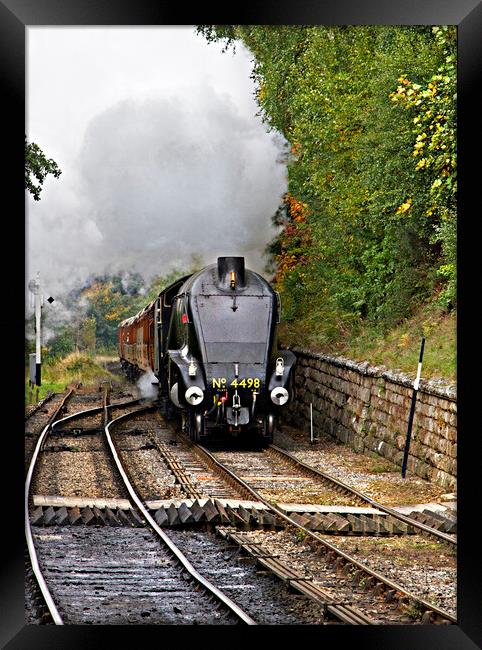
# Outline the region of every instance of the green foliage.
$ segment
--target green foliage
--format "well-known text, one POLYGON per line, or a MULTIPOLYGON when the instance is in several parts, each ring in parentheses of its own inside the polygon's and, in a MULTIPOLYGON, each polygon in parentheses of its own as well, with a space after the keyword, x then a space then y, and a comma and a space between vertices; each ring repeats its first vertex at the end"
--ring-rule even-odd
POLYGON ((39 201, 43 183, 47 175, 52 174, 56 179, 62 173, 57 164, 53 159, 47 159, 43 152, 37 144, 33 143, 28 143, 25 136, 25 187, 33 196, 34 200, 39 201), (35 185, 35 179, 39 183, 35 185))
MULTIPOLYGON (((448 282, 440 297, 441 304, 446 307, 454 306, 456 297, 456 205, 457 183, 456 128, 457 71, 456 66, 457 45, 455 29, 445 26, 436 26, 432 31, 437 44, 443 55, 443 60, 437 70, 426 83, 420 84, 409 81, 403 74, 398 80, 400 84, 395 92, 391 94, 392 101, 405 107, 412 116, 413 125, 412 132, 415 137, 412 155, 417 160, 415 168, 430 181, 429 202, 424 214, 434 225, 431 239, 432 243, 440 242, 442 249, 442 263, 437 274, 448 282)), ((400 206, 399 211, 406 211, 400 206)))
POLYGON ((74 330, 71 326, 63 325, 59 329, 54 338, 48 343, 48 354, 50 358, 60 358, 66 356, 75 350, 76 344, 76 339, 74 330))
POLYGON ((104 380, 113 379, 113 376, 106 369, 102 367, 91 357, 85 353, 74 352, 62 359, 52 360, 44 365, 43 372, 44 378, 46 382, 68 385, 73 382, 81 382, 85 385, 92 384, 104 380))
POLYGON ((260 112, 268 127, 280 131, 291 145, 288 167, 288 193, 273 221, 284 228, 269 248, 283 305, 283 318, 294 325, 301 322, 307 337, 315 329, 318 342, 328 345, 353 334, 363 321, 385 332, 407 317, 443 283, 441 298, 447 308, 455 305, 455 121, 456 117, 455 94, 456 32, 455 27, 395 26, 230 26, 200 26, 197 31, 209 41, 224 39, 227 48, 240 40, 253 54, 253 75, 260 112))
MULTIPOLYGON (((45 348, 42 353, 44 361, 54 363, 73 352, 83 352, 91 355, 102 352, 113 353, 117 348, 117 332, 120 321, 135 314, 156 298, 160 291, 180 277, 196 271, 202 265, 200 260, 192 258, 190 271, 174 270, 168 274, 155 276, 148 285, 138 273, 125 273, 121 275, 107 275, 91 277, 86 286, 73 289, 68 296, 63 297, 62 301, 70 314, 71 322, 58 324, 55 319, 55 312, 47 310, 43 314, 44 328, 50 332, 45 348)), ((35 350, 35 343, 33 339, 32 318, 26 324, 30 339, 26 339, 25 362, 28 363, 28 353, 35 350)))
POLYGON ((91 354, 95 354, 96 344, 96 318, 93 316, 85 318, 81 323, 80 332, 80 349, 86 351, 91 354))

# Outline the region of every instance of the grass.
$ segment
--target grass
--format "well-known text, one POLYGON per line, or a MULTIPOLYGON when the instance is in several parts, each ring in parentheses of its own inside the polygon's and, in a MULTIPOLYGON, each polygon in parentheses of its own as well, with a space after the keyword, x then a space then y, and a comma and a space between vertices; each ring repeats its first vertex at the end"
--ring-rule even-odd
MULTIPOLYGON (((46 396, 49 390, 55 392, 62 392, 71 384, 81 383, 85 386, 95 385, 101 381, 112 380, 116 379, 113 375, 100 365, 91 357, 86 354, 76 352, 68 355, 64 358, 59 360, 48 361, 42 365, 42 384, 39 388, 39 392, 38 396, 39 400, 46 396)), ((29 405, 28 369, 26 371, 25 394, 25 403, 29 405)), ((34 389, 34 401, 36 397, 36 386, 34 389)))
MULTIPOLYGON (((365 469, 371 473, 375 474, 384 473, 389 473, 398 471, 399 469, 395 464, 389 461, 379 457, 375 457, 374 451, 372 452, 373 456, 370 460, 373 462, 367 466, 366 461, 365 464, 365 469)), ((365 455, 365 460, 367 460, 365 455)))
POLYGON ((30 389, 28 385, 28 375, 27 377, 25 387, 25 405, 37 402, 44 398, 48 393, 50 391, 56 393, 65 391, 65 385, 62 383, 50 382, 46 382, 42 381, 42 385, 38 389, 38 401, 37 398, 37 387, 34 387, 33 392, 33 398, 31 403, 30 398, 30 389))
POLYGON ((426 337, 421 378, 431 378, 440 377, 454 381, 456 377, 456 313, 447 314, 433 301, 418 308, 413 315, 387 333, 381 333, 372 325, 366 324, 356 330, 346 332, 334 342, 328 343, 323 340, 323 331, 309 330, 304 323, 291 324, 285 323, 280 328, 280 340, 283 344, 296 345, 327 354, 344 356, 359 361, 367 361, 372 365, 383 365, 388 368, 416 375, 422 335, 426 337))

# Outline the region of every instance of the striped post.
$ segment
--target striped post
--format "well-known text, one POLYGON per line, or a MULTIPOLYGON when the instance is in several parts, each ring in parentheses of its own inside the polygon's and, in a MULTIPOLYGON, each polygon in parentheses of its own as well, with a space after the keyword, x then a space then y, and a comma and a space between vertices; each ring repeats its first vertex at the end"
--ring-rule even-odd
POLYGON ((423 354, 424 353, 425 337, 422 338, 420 353, 417 374, 414 384, 414 388, 412 396, 411 406, 409 416, 407 433, 402 468, 402 478, 405 478, 407 464, 410 444, 412 427, 413 423, 415 408, 421 373, 423 354))

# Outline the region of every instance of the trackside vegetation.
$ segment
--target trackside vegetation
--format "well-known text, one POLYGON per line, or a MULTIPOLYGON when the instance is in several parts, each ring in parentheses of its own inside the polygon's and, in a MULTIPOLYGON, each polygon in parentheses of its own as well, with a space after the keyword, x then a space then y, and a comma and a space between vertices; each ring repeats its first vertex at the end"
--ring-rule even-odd
MULTIPOLYGON (((45 397, 49 391, 56 392, 63 392, 69 385, 82 383, 84 386, 95 385, 103 382, 117 379, 94 358, 85 353, 77 352, 72 353, 61 359, 47 355, 49 350, 45 349, 45 361, 42 365, 42 384, 39 390, 39 399, 45 397)), ((29 402, 30 392, 28 385, 28 367, 26 373, 26 381, 25 400, 26 404, 29 402)))
POLYGON ((274 219, 281 232, 269 247, 274 280, 283 298, 284 342, 375 360, 413 371, 412 357, 417 358, 420 335, 427 335, 426 370, 452 377, 455 372, 456 264, 456 28, 452 26, 199 26, 197 30, 208 42, 222 41, 225 51, 243 44, 253 56, 253 78, 261 117, 269 128, 282 133, 288 144, 288 191, 274 219))

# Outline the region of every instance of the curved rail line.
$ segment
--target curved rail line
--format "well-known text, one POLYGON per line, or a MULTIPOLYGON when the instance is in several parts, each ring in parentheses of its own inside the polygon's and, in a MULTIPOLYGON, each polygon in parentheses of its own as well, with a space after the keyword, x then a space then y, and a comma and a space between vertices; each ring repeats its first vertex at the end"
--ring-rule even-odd
POLYGON ((414 602, 419 603, 425 611, 421 623, 431 623, 433 618, 437 618, 441 623, 450 624, 457 624, 456 618, 447 612, 407 591, 381 574, 371 569, 332 544, 313 531, 296 522, 275 504, 267 500, 231 470, 222 463, 209 451, 201 445, 194 445, 211 467, 217 468, 227 476, 230 480, 241 486, 243 490, 256 500, 265 504, 269 509, 296 529, 304 531, 305 535, 310 537, 327 549, 333 556, 338 556, 343 563, 349 563, 370 578, 382 584, 394 593, 398 593, 414 602))
MULTIPOLYGON (((126 414, 120 416, 107 423, 104 429, 108 444, 117 467, 132 500, 145 519, 172 553, 193 578, 215 597, 219 601, 231 610, 239 619, 242 622, 249 625, 257 625, 256 621, 243 611, 239 606, 208 580, 198 572, 181 551, 158 525, 152 517, 144 504, 135 491, 125 471, 110 433, 110 428, 120 421, 146 410, 151 407, 142 407, 126 414)), ((104 408, 107 419, 108 416, 107 412, 109 407, 106 404, 104 408)))
POLYGON ((441 539, 451 545, 456 546, 457 542, 456 537, 438 530, 426 525, 391 508, 383 505, 368 496, 337 479, 303 462, 287 451, 274 445, 270 445, 268 449, 282 457, 283 459, 320 480, 336 486, 351 496, 355 497, 362 502, 367 503, 375 508, 388 514, 395 518, 423 531, 430 535, 441 539))
POLYGON ((37 459, 44 442, 53 423, 75 391, 72 388, 66 395, 42 431, 38 439, 30 464, 25 483, 25 501, 24 505, 25 511, 25 531, 28 551, 33 572, 51 616, 56 625, 63 625, 63 622, 48 588, 40 568, 31 530, 29 515, 29 503, 31 482, 37 459))
MULTIPOLYGON (((80 411, 78 411, 52 423, 51 427, 53 432, 55 428, 61 423, 77 419, 81 419, 87 415, 92 415, 103 412, 106 406, 103 405, 99 407, 94 407, 80 411)), ((142 401, 136 398, 136 399, 126 401, 107 405, 111 409, 120 408, 133 405, 142 401)))
MULTIPOLYGON (((39 437, 31 459, 25 483, 25 499, 24 503, 25 513, 25 532, 28 552, 33 572, 45 602, 53 621, 57 625, 63 625, 63 621, 54 602, 41 570, 39 564, 32 533, 29 516, 29 506, 31 482, 38 458, 40 452, 50 431, 53 431, 54 427, 63 422, 83 417, 87 414, 93 414, 104 410, 104 406, 78 411, 63 418, 57 419, 63 409, 68 401, 73 395, 75 391, 72 388, 66 395, 50 418, 39 437)), ((128 406, 141 400, 130 400, 124 402, 112 404, 109 408, 128 406)))

